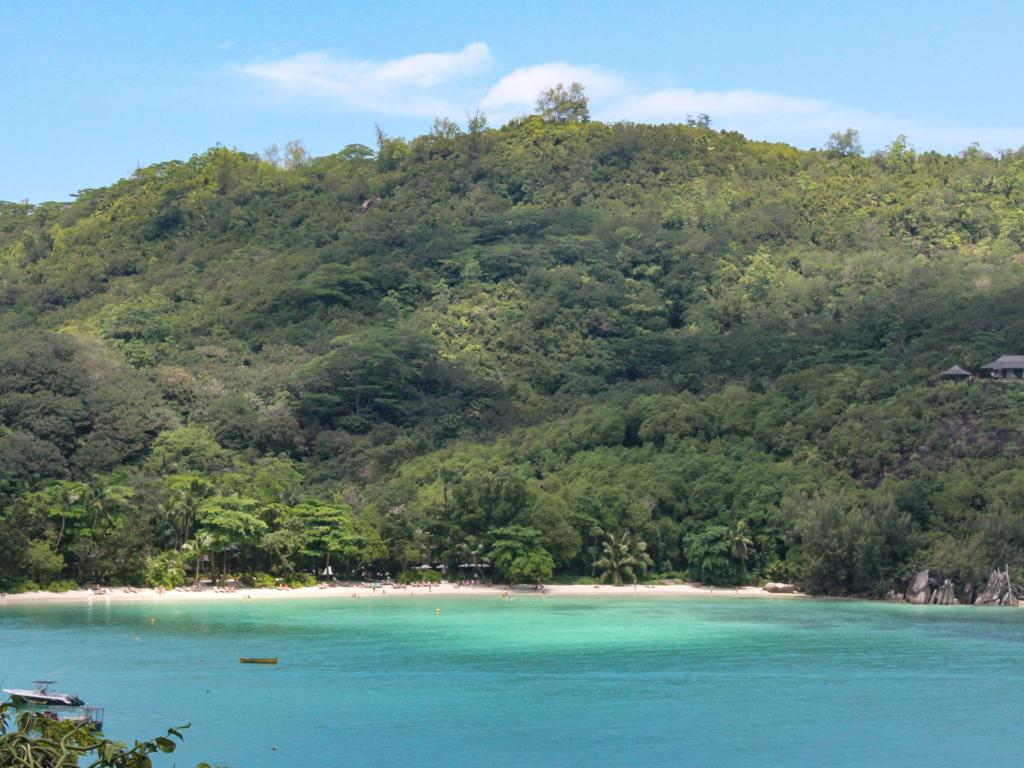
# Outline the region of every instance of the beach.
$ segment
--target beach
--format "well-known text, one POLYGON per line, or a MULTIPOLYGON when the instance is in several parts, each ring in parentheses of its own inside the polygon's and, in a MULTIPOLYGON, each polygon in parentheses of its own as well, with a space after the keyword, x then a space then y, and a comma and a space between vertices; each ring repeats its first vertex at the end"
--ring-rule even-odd
POLYGON ((445 583, 422 586, 417 585, 372 587, 358 584, 339 583, 329 587, 318 586, 286 589, 260 589, 239 587, 233 591, 218 590, 208 587, 199 590, 181 589, 160 591, 150 588, 105 588, 101 591, 79 589, 59 593, 40 591, 6 595, 0 600, 0 604, 102 602, 145 602, 211 601, 230 602, 249 600, 268 600, 321 598, 356 599, 396 599, 426 597, 471 597, 506 599, 524 596, 543 597, 621 597, 751 598, 782 599, 804 598, 803 593, 773 593, 759 587, 711 587, 697 584, 613 585, 545 585, 542 591, 529 586, 510 587, 506 585, 470 586, 445 583))

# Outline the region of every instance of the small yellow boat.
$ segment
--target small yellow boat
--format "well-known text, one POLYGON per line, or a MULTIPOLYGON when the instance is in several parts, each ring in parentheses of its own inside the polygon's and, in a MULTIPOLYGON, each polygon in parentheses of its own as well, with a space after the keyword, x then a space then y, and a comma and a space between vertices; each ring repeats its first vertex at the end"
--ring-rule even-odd
POLYGON ((278 664, 278 657, 265 658, 240 657, 240 662, 244 664, 278 664))

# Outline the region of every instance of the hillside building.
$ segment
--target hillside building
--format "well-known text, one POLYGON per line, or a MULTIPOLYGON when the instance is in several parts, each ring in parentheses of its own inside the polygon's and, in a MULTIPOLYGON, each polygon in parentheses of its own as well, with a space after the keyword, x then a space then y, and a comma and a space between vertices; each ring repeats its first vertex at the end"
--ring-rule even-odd
POLYGON ((973 375, 958 365, 955 365, 939 374, 941 379, 949 381, 964 381, 972 379, 973 375))
POLYGON ((1005 355, 981 367, 982 377, 994 379, 1009 379, 1024 380, 1024 355, 1005 355))

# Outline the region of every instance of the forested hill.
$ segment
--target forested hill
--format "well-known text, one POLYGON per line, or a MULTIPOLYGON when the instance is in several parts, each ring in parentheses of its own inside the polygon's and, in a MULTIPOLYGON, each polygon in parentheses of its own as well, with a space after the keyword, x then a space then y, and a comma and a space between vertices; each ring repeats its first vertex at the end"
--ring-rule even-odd
POLYGON ((913 568, 929 566, 964 581, 1024 554, 1023 383, 939 384, 936 374, 956 362, 973 371, 998 355, 1024 352, 1024 153, 917 154, 901 138, 869 158, 840 142, 827 151, 802 151, 695 124, 659 126, 545 120, 535 115, 492 130, 477 118, 465 132, 446 120, 411 142, 383 136, 376 151, 357 144, 313 160, 294 147, 285 164, 218 147, 187 160, 150 166, 107 188, 83 191, 72 204, 0 204, 0 492, 0 587, 63 581, 174 584, 212 566, 264 583, 267 573, 292 579, 330 563, 339 574, 400 573, 424 564, 492 564, 491 575, 522 580, 655 574, 717 582, 797 579, 811 590, 852 593, 882 590, 913 568))

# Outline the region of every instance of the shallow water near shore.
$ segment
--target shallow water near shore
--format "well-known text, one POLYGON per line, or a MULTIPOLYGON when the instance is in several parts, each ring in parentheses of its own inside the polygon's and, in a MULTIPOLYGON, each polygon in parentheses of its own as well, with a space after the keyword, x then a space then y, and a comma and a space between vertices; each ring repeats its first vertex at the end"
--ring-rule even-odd
POLYGON ((627 762, 651 766, 1018 766, 1017 718, 1024 709, 1024 610, 908 606, 864 602, 651 598, 550 598, 519 595, 512 601, 478 598, 355 600, 341 598, 203 603, 0 604, 0 674, 6 687, 27 687, 36 677, 59 680, 57 687, 106 708, 107 736, 125 739, 156 736, 169 726, 191 721, 184 746, 159 765, 190 766, 201 760, 237 768, 320 766, 596 766, 627 762), (241 665, 239 656, 280 656, 278 666, 241 665))

